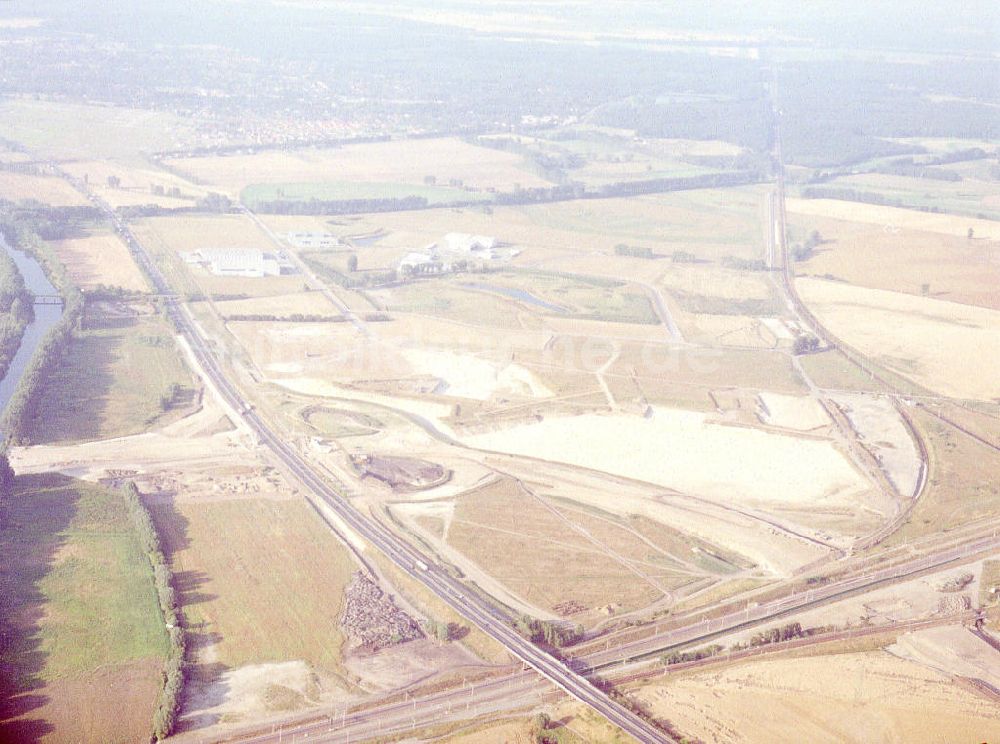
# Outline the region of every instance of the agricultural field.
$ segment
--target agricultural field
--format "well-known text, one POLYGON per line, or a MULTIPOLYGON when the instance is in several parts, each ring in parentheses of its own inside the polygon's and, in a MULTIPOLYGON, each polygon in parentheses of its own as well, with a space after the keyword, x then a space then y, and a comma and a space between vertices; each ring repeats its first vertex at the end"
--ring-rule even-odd
POLYGON ((957 685, 949 675, 877 650, 752 661, 674 677, 642 686, 633 694, 649 706, 654 715, 663 716, 678 730, 707 742, 770 742, 784 738, 790 730, 809 742, 881 741, 987 741, 1000 735, 1000 716, 994 703, 957 685))
POLYGON ((671 590, 695 580, 688 565, 620 524, 542 500, 512 480, 502 480, 459 496, 449 510, 414 505, 406 511, 413 515, 443 511, 444 529, 442 540, 474 565, 464 564, 467 573, 489 590, 495 581, 502 585, 500 597, 511 591, 516 598, 555 616, 570 616, 575 621, 592 623, 601 618, 601 607, 610 606, 619 611, 638 609, 670 595, 671 590))
POLYGON ((930 451, 929 477, 925 493, 917 503, 909 519, 886 541, 885 545, 899 545, 922 535, 959 527, 976 520, 989 519, 1000 506, 1000 486, 993 475, 1000 466, 1000 453, 919 408, 912 412, 913 420, 927 443, 930 451))
MULTIPOLYGON (((522 251, 514 261, 515 265, 601 275, 614 274, 622 270, 664 272, 666 262, 613 256, 616 244, 647 247, 662 257, 669 257, 677 250, 687 251, 704 260, 717 261, 728 255, 748 259, 763 258, 764 236, 762 214, 765 190, 755 187, 685 191, 623 199, 582 200, 523 206, 426 210, 363 215, 349 220, 351 234, 368 234, 383 230, 389 233, 378 241, 378 246, 399 249, 397 256, 441 239, 450 232, 490 235, 522 251)), ((301 218, 267 218, 275 229, 301 223, 301 218)), ((359 261, 364 264, 365 249, 359 248, 359 261)))
POLYGON ((28 175, 3 171, 0 175, 0 199, 15 202, 20 202, 26 200, 34 200, 55 207, 88 205, 89 203, 83 196, 62 179, 54 176, 40 176, 28 175))
POLYGON ((196 182, 207 185, 236 197, 250 185, 263 184, 295 190, 295 184, 329 184, 332 189, 350 188, 346 184, 359 184, 361 194, 373 184, 393 185, 401 189, 424 186, 426 178, 433 177, 437 185, 447 187, 451 181, 461 182, 464 187, 482 191, 488 188, 510 190, 517 184, 527 187, 552 185, 524 168, 519 156, 473 145, 454 138, 382 142, 350 145, 334 149, 313 149, 226 156, 172 159, 166 162, 196 182))
POLYGON ((898 374, 936 392, 957 397, 984 400, 1000 397, 1000 320, 1000 312, 936 299, 852 286, 839 282, 799 278, 795 284, 804 301, 833 335, 898 374))
POLYGON ((247 299, 218 301, 214 303, 217 311, 222 318, 244 315, 266 315, 281 318, 297 315, 332 317, 340 317, 340 310, 320 293, 311 292, 300 292, 284 295, 276 295, 247 299))
POLYGON ((195 144, 200 139, 190 121, 167 113, 122 107, 16 99, 7 99, 0 106, 0 137, 22 144, 42 157, 60 159, 119 159, 139 164, 144 162, 143 154, 195 144))
POLYGON ((185 366, 176 346, 173 335, 164 320, 152 315, 139 315, 126 311, 123 315, 99 313, 88 307, 88 327, 76 333, 59 365, 41 388, 35 410, 27 425, 28 440, 35 444, 79 441, 123 436, 141 432, 183 416, 197 397, 195 383, 185 366))
POLYGON ((795 263, 798 276, 834 277, 860 287, 888 290, 1000 310, 1000 299, 995 290, 1000 278, 1000 243, 990 240, 925 231, 896 228, 887 229, 884 225, 793 215, 790 220, 793 230, 803 234, 817 228, 824 240, 809 259, 795 263))
POLYGON ((203 676, 248 665, 301 660, 328 680, 344 682, 341 652, 344 641, 338 621, 345 588, 355 567, 353 559, 303 501, 279 491, 268 498, 232 494, 227 498, 207 498, 189 490, 186 495, 176 498, 151 496, 150 508, 175 573, 182 607, 189 625, 198 629, 192 640, 203 656, 207 646, 218 667, 208 664, 194 671, 203 676), (217 540, 219 525, 225 525, 226 540, 217 540), (284 601, 291 590, 297 598, 295 602, 284 601))
POLYGON ((129 253, 125 244, 110 230, 90 229, 86 235, 52 242, 52 246, 61 263, 65 266, 70 279, 76 286, 85 291, 100 286, 119 288, 130 291, 145 292, 149 290, 148 283, 129 253))
POLYGON ((176 176, 149 163, 137 164, 126 161, 106 160, 71 161, 63 166, 65 171, 87 183, 90 188, 113 207, 154 204, 167 208, 192 207, 195 199, 206 194, 205 189, 176 176), (154 193, 153 188, 162 189, 163 193, 154 193))
POLYGON ((949 214, 926 212, 902 208, 831 199, 808 199, 788 198, 787 209, 790 214, 857 222, 875 225, 892 233, 895 229, 931 232, 956 237, 966 237, 971 227, 976 237, 995 241, 1000 240, 1000 222, 984 219, 949 214))
MULTIPOLYGON (((866 173, 858 175, 843 176, 830 181, 823 187, 849 189, 868 194, 876 194, 891 202, 897 202, 911 209, 927 209, 972 217, 995 219, 1000 215, 1000 201, 997 197, 996 184, 965 177, 960 181, 948 181, 878 173, 866 173)), ((955 166, 934 166, 943 170, 953 170, 955 166)), ((980 161, 989 164, 996 161, 980 161)), ((969 166, 969 162, 960 165, 969 166)))
POLYGON ((82 741, 130 742, 149 739, 168 643, 154 588, 152 567, 140 547, 123 501, 116 492, 58 475, 20 476, 13 497, 0 505, 0 589, 6 609, 1 619, 4 641, 0 654, 3 681, 0 691, 0 740, 9 741, 73 742, 82 741))

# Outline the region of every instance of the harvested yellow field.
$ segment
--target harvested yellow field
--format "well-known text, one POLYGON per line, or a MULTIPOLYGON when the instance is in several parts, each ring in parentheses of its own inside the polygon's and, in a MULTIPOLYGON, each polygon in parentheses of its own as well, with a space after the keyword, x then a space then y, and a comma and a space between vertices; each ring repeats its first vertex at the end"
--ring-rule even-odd
POLYGON ((135 166, 127 162, 90 160, 67 163, 63 168, 72 175, 86 180, 90 188, 115 207, 128 205, 155 204, 166 207, 191 207, 195 198, 205 195, 206 190, 170 173, 150 167, 135 166), (152 194, 152 186, 162 187, 165 192, 171 189, 178 189, 178 195, 172 196, 152 194), (118 184, 113 187, 108 184, 109 179, 118 179, 118 184))
POLYGON ((747 428, 712 424, 704 413, 656 407, 649 416, 587 414, 571 417, 547 418, 540 422, 463 438, 463 443, 476 448, 526 456, 589 468, 676 489, 684 493, 709 497, 725 503, 781 503, 814 506, 857 502, 868 489, 866 483, 831 442, 804 439, 747 428))
POLYGON ((926 294, 935 298, 1000 309, 1000 294, 995 290, 1000 283, 1000 244, 984 239, 968 240, 966 233, 959 236, 905 229, 887 231, 883 226, 799 216, 793 222, 803 234, 818 228, 826 241, 807 261, 796 263, 798 275, 833 276, 859 286, 917 294, 926 294))
POLYGON ((894 229, 915 230, 965 237, 969 228, 973 228, 976 237, 1000 240, 1000 222, 947 214, 924 212, 917 210, 832 199, 810 199, 788 198, 787 209, 790 213, 802 214, 884 226, 890 234, 894 229))
POLYGON ((518 155, 468 144, 456 138, 443 138, 350 145, 335 149, 266 152, 250 155, 176 159, 168 163, 198 180, 235 195, 252 183, 348 182, 423 184, 426 176, 434 176, 439 184, 447 185, 451 179, 459 179, 467 186, 478 188, 493 187, 509 191, 517 183, 524 187, 552 185, 523 167, 522 158, 518 155))
POLYGON ((788 741, 837 744, 879 742, 969 742, 992 741, 1000 737, 1000 711, 993 702, 956 686, 949 676, 878 651, 806 658, 759 661, 648 685, 637 692, 635 696, 650 705, 654 714, 668 719, 677 730, 708 743, 766 743, 788 741))
POLYGON ((340 310, 319 292, 297 292, 297 293, 237 300, 216 301, 215 306, 220 315, 227 317, 238 315, 273 315, 279 317, 285 317, 296 314, 307 315, 340 316, 340 310))
POLYGON ((53 246, 74 284, 84 289, 90 289, 100 285, 144 292, 149 290, 147 282, 122 241, 113 233, 94 233, 85 237, 52 242, 53 246))
MULTIPOLYGON (((585 518, 574 512, 560 512, 533 496, 521 484, 506 480, 463 494, 455 501, 454 513, 445 527, 446 542, 475 564, 462 570, 471 575, 482 570, 523 600, 548 612, 559 613, 571 604, 590 611, 609 604, 626 609, 637 609, 669 594, 670 589, 692 579, 671 557, 622 527, 608 523, 585 524, 585 518)), ((597 619, 594 615, 575 618, 580 621, 597 619)))
POLYGON ((939 300, 853 286, 844 283, 800 278, 795 284, 804 301, 835 336, 898 373, 930 389, 951 396, 981 399, 991 399, 1000 396, 1000 312, 939 300))
POLYGON ((774 295, 774 286, 766 277, 760 274, 723 268, 718 266, 666 263, 655 263, 659 271, 658 281, 663 287, 693 295, 716 297, 734 300, 768 300, 774 295))
POLYGON ((44 177, 5 172, 0 172, 0 199, 16 202, 31 199, 56 207, 69 206, 80 206, 88 204, 87 200, 62 179, 57 177, 44 177))
POLYGON ((144 234, 154 235, 167 247, 178 253, 188 252, 203 248, 254 248, 262 250, 271 250, 275 248, 266 235, 248 217, 241 215, 212 215, 214 216, 155 217, 144 220, 140 223, 139 229, 144 234))

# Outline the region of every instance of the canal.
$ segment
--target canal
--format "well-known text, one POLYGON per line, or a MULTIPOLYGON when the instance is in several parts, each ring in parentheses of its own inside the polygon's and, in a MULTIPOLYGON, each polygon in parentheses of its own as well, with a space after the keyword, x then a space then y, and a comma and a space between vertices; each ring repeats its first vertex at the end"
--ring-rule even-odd
MULTIPOLYGON (((0 383, 0 413, 4 410, 39 345, 52 327, 60 320, 63 312, 63 305, 36 302, 34 306, 34 319, 25 329, 20 345, 0 383)), ((53 297, 59 294, 55 287, 50 283, 41 266, 34 258, 8 244, 0 234, 0 248, 8 253, 15 263, 28 291, 37 296, 53 297)))

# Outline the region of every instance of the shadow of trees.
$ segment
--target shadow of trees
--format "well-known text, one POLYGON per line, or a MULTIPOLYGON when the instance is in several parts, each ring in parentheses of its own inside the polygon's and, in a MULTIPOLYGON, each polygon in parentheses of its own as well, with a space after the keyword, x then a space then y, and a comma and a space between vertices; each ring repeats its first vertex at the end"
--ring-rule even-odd
POLYGON ((66 540, 61 534, 68 528, 76 513, 79 496, 70 478, 54 474, 18 476, 13 494, 8 501, 0 501, 0 742, 38 742, 55 728, 38 712, 49 702, 43 673, 48 655, 42 648, 43 640, 41 622, 46 613, 46 600, 41 587, 42 581, 55 567, 58 555, 66 540))

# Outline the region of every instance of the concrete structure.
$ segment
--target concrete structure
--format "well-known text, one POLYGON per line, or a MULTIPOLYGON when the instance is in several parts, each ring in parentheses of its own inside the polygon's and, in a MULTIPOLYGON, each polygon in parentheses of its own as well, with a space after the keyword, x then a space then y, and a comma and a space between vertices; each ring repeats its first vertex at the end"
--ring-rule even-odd
POLYGON ((335 235, 325 232, 288 232, 285 237, 288 243, 297 248, 311 249, 332 248, 340 246, 340 241, 335 235))

